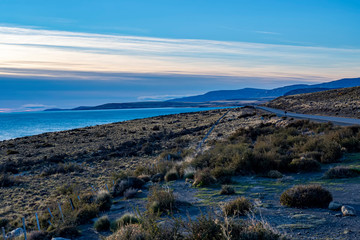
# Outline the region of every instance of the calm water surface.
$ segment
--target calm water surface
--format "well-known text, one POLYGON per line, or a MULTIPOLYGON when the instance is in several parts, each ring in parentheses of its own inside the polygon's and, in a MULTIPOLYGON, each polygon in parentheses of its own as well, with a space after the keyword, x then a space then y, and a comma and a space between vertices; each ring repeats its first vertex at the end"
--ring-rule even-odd
POLYGON ((157 109, 131 109, 109 110, 77 111, 42 112, 9 113, 0 113, 0 141, 15 138, 40 134, 46 132, 50 132, 66 130, 83 127, 130 120, 134 119, 138 119, 162 115, 211 110, 220 108, 159 108, 157 109))

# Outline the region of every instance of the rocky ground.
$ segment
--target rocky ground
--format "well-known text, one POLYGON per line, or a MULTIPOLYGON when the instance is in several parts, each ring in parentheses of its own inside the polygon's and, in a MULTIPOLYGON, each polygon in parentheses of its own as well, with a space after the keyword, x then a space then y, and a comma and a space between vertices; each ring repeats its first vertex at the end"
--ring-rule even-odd
MULTIPOLYGON (((233 183, 229 185, 235 188, 236 194, 231 196, 219 195, 221 186, 217 186, 202 188, 194 188, 191 184, 181 180, 166 183, 162 186, 172 188, 178 200, 185 201, 190 205, 180 206, 173 216, 187 220, 189 215, 193 220, 202 213, 205 213, 209 207, 216 211, 220 211, 220 206, 224 203, 240 196, 245 196, 253 202, 256 207, 251 217, 268 222, 275 230, 284 234, 290 239, 314 239, 325 240, 332 239, 351 240, 360 238, 360 177, 352 179, 340 179, 330 180, 322 178, 324 172, 335 164, 323 165, 321 172, 301 174, 288 174, 278 179, 272 179, 255 176, 232 177, 233 183), (349 205, 355 208, 359 216, 342 216, 341 211, 335 211, 328 209, 298 209, 281 206, 279 200, 281 193, 286 189, 299 184, 320 184, 325 187, 332 193, 334 201, 344 205, 349 205)), ((146 187, 138 195, 136 199, 128 200, 121 198, 116 199, 114 204, 109 212, 105 213, 111 220, 115 220, 125 213, 136 213, 135 209, 145 210, 146 201, 145 197, 148 191, 146 187)), ((79 237, 78 240, 93 239, 100 239, 101 237, 110 235, 110 232, 100 233, 95 231, 92 224, 82 226, 83 236, 79 237)), ((340 165, 356 167, 360 167, 360 154, 349 154, 343 157, 342 162, 335 165, 340 165)))
POLYGON ((355 118, 360 118, 360 87, 354 87, 352 88, 346 88, 313 93, 293 95, 289 96, 280 97, 269 102, 263 105, 268 107, 273 108, 285 110, 292 112, 307 114, 324 115, 355 118))
MULTIPOLYGON (((180 154, 185 157, 195 152, 199 143, 218 119, 226 113, 228 109, 162 116, 71 130, 44 134, 4 141, 0 142, 0 171, 16 180, 16 184, 11 187, 0 188, 0 218, 5 218, 19 223, 22 216, 33 216, 35 212, 42 210, 55 202, 64 201, 64 197, 61 193, 61 187, 69 185, 75 185, 81 189, 81 193, 92 191, 91 184, 97 189, 105 189, 105 183, 110 184, 112 175, 122 169, 134 169, 138 166, 150 166, 163 155, 179 149, 188 149, 180 154), (74 168, 63 173, 51 173, 61 164, 66 168, 67 164, 74 168)), ((261 119, 261 113, 251 108, 234 108, 226 115, 210 135, 207 141, 228 137, 232 133, 238 128, 258 124, 265 121, 261 119)))

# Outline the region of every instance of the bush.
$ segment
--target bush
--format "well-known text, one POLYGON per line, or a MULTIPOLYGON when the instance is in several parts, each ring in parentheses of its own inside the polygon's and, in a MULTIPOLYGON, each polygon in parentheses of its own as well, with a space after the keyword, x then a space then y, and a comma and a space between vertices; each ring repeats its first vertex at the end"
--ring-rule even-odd
POLYGON ((126 213, 119 218, 115 221, 111 223, 111 229, 114 233, 115 232, 122 227, 131 224, 135 224, 139 223, 139 219, 132 214, 126 213))
POLYGON ((197 187, 201 187, 210 185, 215 183, 216 182, 215 178, 211 175, 210 170, 211 169, 203 169, 205 170, 200 170, 196 172, 194 177, 194 181, 193 185, 197 187))
POLYGON ((132 225, 127 225, 121 228, 114 234, 108 237, 107 240, 146 240, 150 239, 150 237, 148 233, 144 230, 142 229, 140 225, 134 224, 130 224, 132 225))
POLYGON ((236 199, 225 204, 223 209, 225 214, 230 216, 231 215, 246 215, 252 208, 253 207, 250 201, 244 197, 240 197, 236 199))
POLYGON ((42 171, 41 176, 47 176, 55 174, 65 174, 73 172, 81 172, 82 170, 82 169, 78 164, 74 163, 67 163, 65 164, 61 163, 57 165, 46 169, 42 171))
POLYGON ((109 216, 104 216, 100 218, 95 222, 94 227, 97 231, 108 231, 110 228, 110 221, 108 217, 109 216))
POLYGON ((57 229, 52 233, 50 234, 54 237, 60 237, 72 239, 79 236, 80 234, 76 227, 72 226, 66 226, 64 227, 60 227, 62 228, 57 229))
POLYGON ((125 190, 124 195, 125 199, 130 199, 135 197, 138 191, 139 190, 132 188, 128 188, 130 189, 125 190))
POLYGON ((168 172, 165 176, 165 181, 168 182, 173 181, 179 179, 179 176, 177 172, 175 171, 172 171, 168 172))
POLYGON ((148 210, 152 213, 167 211, 171 211, 174 207, 175 203, 175 199, 173 193, 173 191, 169 189, 164 189, 156 185, 156 186, 151 187, 150 190, 148 197, 148 202, 147 206, 148 210))
POLYGON ((185 180, 186 178, 190 179, 194 179, 194 176, 196 171, 195 169, 191 167, 188 167, 184 169, 184 176, 185 180))
POLYGON ((0 186, 1 188, 6 187, 11 187, 15 185, 16 183, 16 181, 11 177, 7 174, 0 174, 0 186))
POLYGON ((220 193, 222 195, 230 195, 235 194, 235 191, 233 187, 227 185, 223 185, 221 190, 220 193))
POLYGON ((98 213, 98 209, 97 206, 93 205, 85 205, 85 206, 78 210, 75 215, 75 223, 79 225, 87 223, 92 219, 97 217, 98 213))
POLYGON ((241 230, 239 231, 234 231, 234 233, 239 233, 237 234, 232 234, 232 239, 256 240, 276 240, 285 239, 276 231, 266 224, 261 222, 249 222, 251 223, 247 223, 247 226, 243 226, 241 230))
POLYGON ((289 165, 290 169, 295 172, 310 172, 319 171, 321 168, 321 166, 319 162, 315 160, 311 159, 308 159, 303 158, 299 159, 293 159, 289 165))
POLYGON ((286 206, 300 208, 327 208, 329 204, 332 200, 332 196, 330 192, 319 185, 298 185, 300 186, 295 186, 283 192, 280 198, 280 203, 286 206))
POLYGON ((276 170, 270 170, 265 176, 265 177, 270 178, 276 179, 278 178, 282 178, 283 176, 284 175, 280 172, 276 170))
POLYGON ((8 219, 4 218, 0 218, 0 228, 4 227, 4 228, 8 225, 9 221, 8 219))
POLYGON ((356 169, 353 169, 346 167, 337 166, 328 170, 324 175, 325 178, 333 179, 338 178, 349 178, 356 177, 360 176, 360 170, 356 169))
POLYGON ((110 210, 112 203, 111 196, 109 192, 107 191, 101 191, 97 193, 95 203, 97 204, 100 211, 106 211, 110 210))
POLYGON ((191 221, 191 218, 187 226, 188 229, 190 234, 189 235, 187 239, 192 240, 203 240, 207 239, 216 240, 220 240, 224 239, 223 236, 221 226, 217 223, 215 218, 209 213, 206 215, 202 214, 198 217, 197 217, 196 221, 191 221))
POLYGON ((32 231, 34 232, 30 232, 27 236, 27 239, 30 240, 46 240, 50 239, 47 233, 40 231, 32 231))

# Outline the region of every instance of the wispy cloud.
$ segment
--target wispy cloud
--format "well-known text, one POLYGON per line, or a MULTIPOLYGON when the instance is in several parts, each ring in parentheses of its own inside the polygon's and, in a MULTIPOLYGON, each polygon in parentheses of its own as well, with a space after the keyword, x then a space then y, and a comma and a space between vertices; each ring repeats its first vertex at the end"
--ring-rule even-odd
MULTIPOLYGON (((347 49, 283 45, 205 40, 185 39, 173 39, 81 33, 1 26, 0 31, 0 75, 22 76, 69 77, 79 79, 96 79, 99 74, 104 76, 111 73, 174 74, 181 74, 242 77, 299 78, 309 81, 316 79, 332 79, 357 76, 360 70, 360 49, 347 49)), ((277 34, 267 32, 265 34, 277 34)))

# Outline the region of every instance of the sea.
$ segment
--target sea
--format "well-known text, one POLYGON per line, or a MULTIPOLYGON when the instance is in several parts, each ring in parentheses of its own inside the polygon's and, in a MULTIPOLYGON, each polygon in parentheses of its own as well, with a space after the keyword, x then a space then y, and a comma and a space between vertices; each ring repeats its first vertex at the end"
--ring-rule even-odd
POLYGON ((220 109, 221 107, 215 108, 158 108, 136 109, 99 110, 65 111, 52 111, 30 112, 4 113, 0 113, 0 141, 39 134, 47 132, 52 132, 104 124, 136 119, 141 119, 155 116, 193 112, 210 110, 215 109, 220 109))

